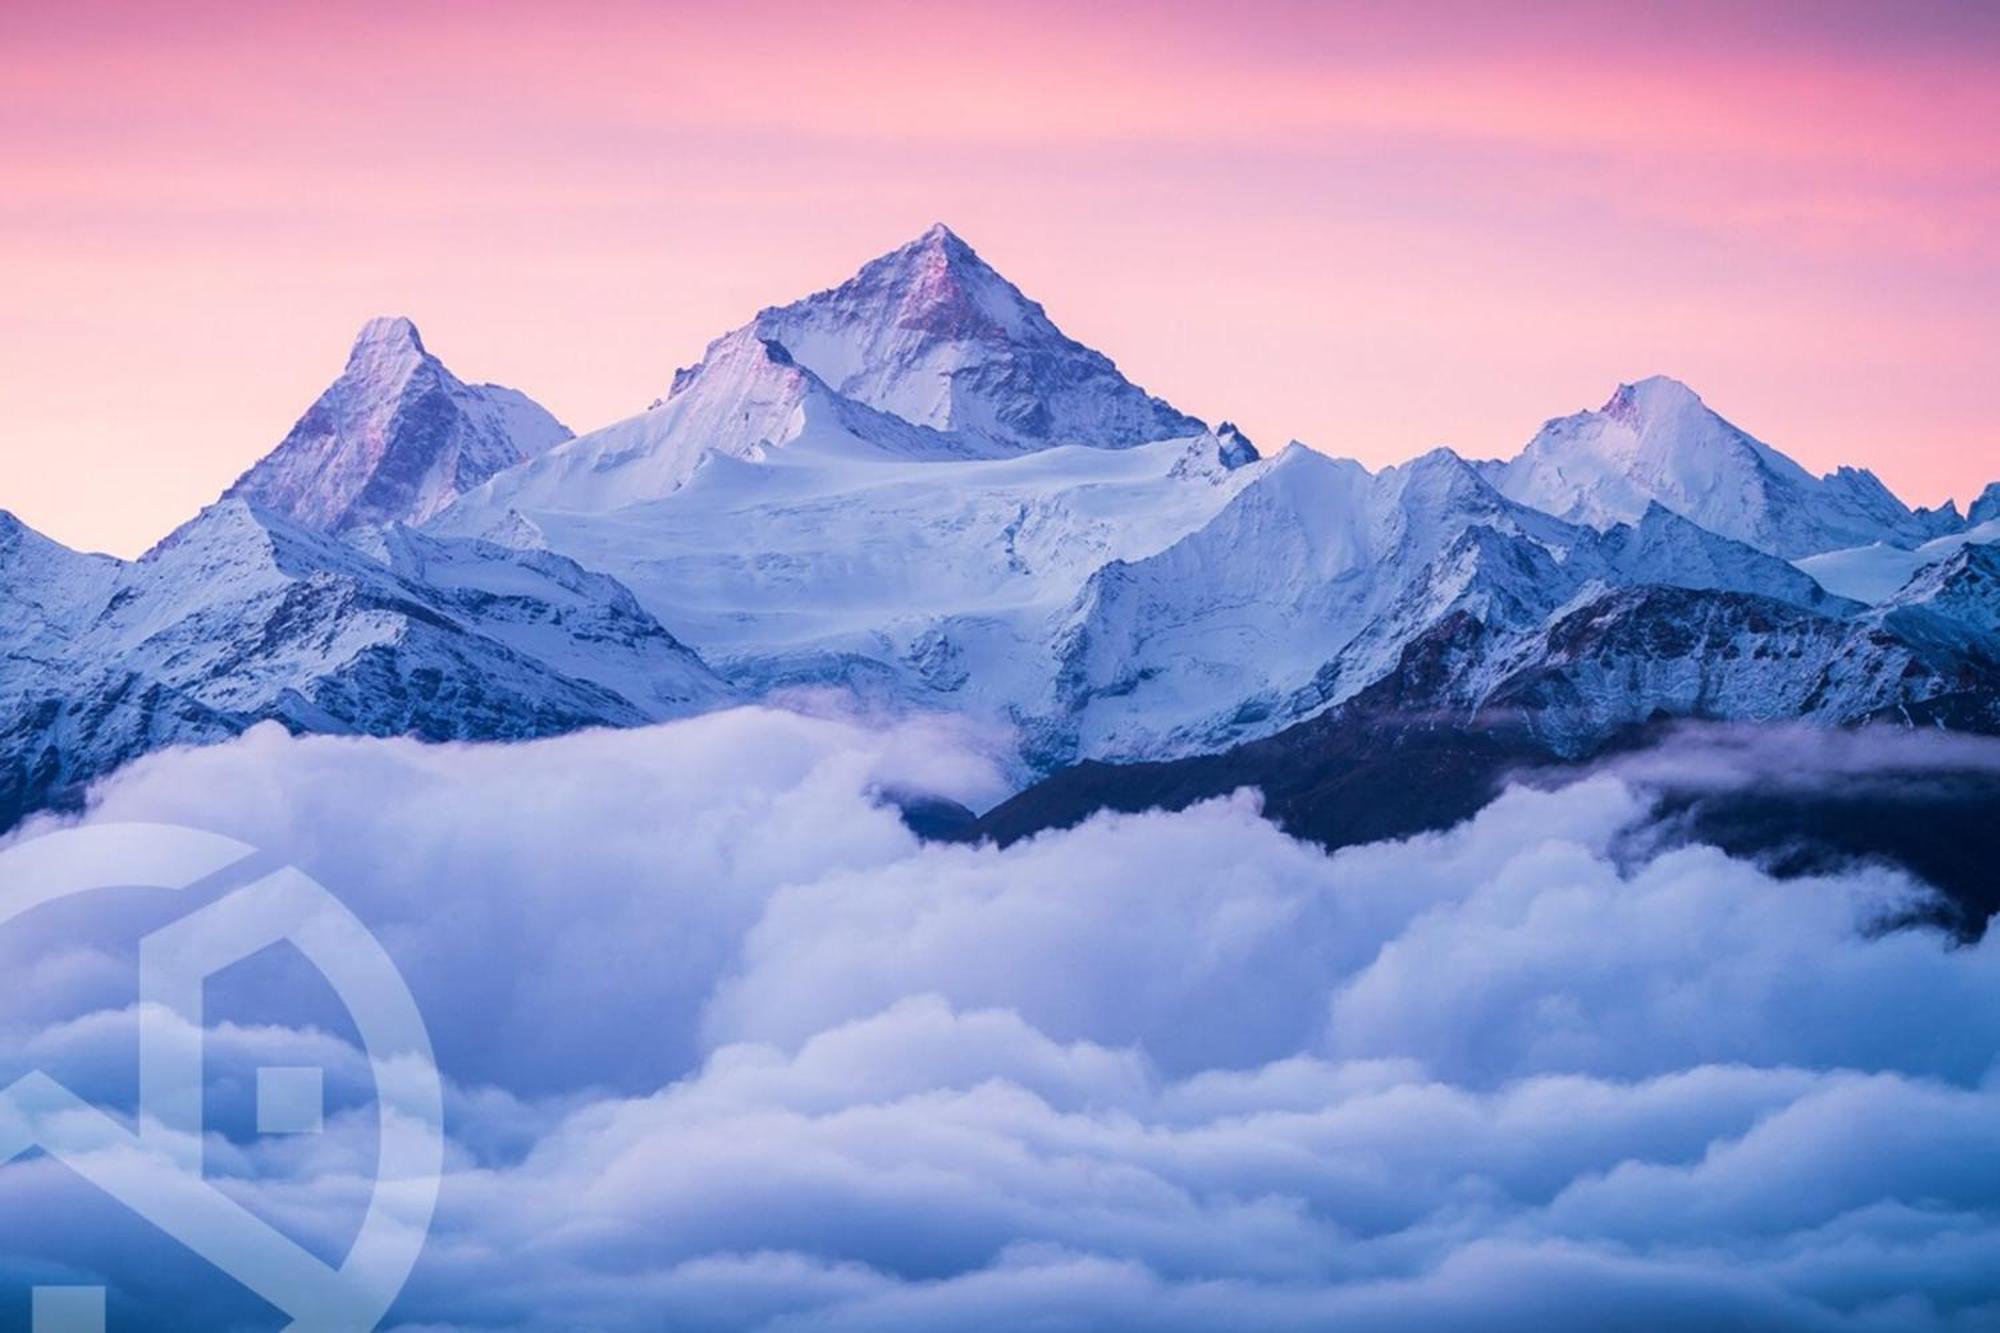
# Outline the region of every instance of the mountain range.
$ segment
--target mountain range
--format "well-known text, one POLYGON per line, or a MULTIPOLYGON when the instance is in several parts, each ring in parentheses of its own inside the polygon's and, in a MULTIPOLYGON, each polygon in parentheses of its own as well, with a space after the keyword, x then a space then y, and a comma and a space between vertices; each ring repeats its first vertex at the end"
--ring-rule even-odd
POLYGON ((1513 460, 1469 461, 1443 448, 1378 472, 1292 443, 1267 455, 1226 422, 1211 427, 1134 385, 941 225, 830 289, 764 312, 714 341, 647 411, 576 436, 518 390, 460 381, 403 318, 369 321, 341 374, 274 449, 205 510, 133 562, 71 551, 0 514, 0 824, 74 797, 90 780, 155 747, 221 739, 267 719, 297 731, 499 740, 662 719, 801 690, 840 690, 876 707, 960 712, 1012 736, 1023 783, 1076 766, 1176 763, 1234 752, 1330 755, 1425 735, 1506 735, 1504 748, 1575 758, 1667 717, 2000 729, 2000 482, 1968 510, 1911 510, 1865 469, 1817 476, 1719 416, 1689 387, 1660 376, 1617 387, 1602 407, 1548 421, 1513 460))

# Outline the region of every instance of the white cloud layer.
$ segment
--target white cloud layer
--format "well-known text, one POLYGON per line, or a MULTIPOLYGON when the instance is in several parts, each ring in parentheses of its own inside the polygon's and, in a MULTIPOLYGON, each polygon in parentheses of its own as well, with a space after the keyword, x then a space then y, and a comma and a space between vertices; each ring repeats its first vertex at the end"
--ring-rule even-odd
MULTIPOLYGON (((1785 881, 1701 846, 1628 857, 1650 807, 1629 777, 1595 775, 1556 792, 1513 791, 1453 832, 1327 854, 1285 838, 1242 796, 1172 815, 1108 816, 1002 850, 920 845, 873 793, 900 786, 986 800, 999 781, 970 738, 933 724, 877 727, 752 709, 661 727, 493 749, 253 735, 231 745, 145 759, 100 789, 89 820, 172 820, 225 832, 308 869, 375 929, 411 979, 449 1080, 453 1164, 428 1252, 397 1313, 404 1330, 639 1330, 1968 1329, 2000 1324, 2000 947, 1875 928, 1924 892, 1880 867, 1785 881)), ((366 1069, 296 968, 259 961, 219 989, 237 1023, 216 1039, 217 1162, 245 1199, 329 1253, 358 1213, 370 1151, 366 1069), (249 1070, 269 1062, 326 1066, 333 1118, 312 1140, 258 1140, 244 1125, 249 1070)), ((7 928, 0 964, 33 981, 0 995, 4 1048, 100 1097, 129 1096, 129 935, 150 905, 113 896, 111 907, 7 928)), ((153 1260, 133 1231, 97 1226, 81 1185, 44 1161, 0 1171, 0 1281, 54 1271, 102 1274, 153 1328, 256 1326, 253 1311, 153 1260)))

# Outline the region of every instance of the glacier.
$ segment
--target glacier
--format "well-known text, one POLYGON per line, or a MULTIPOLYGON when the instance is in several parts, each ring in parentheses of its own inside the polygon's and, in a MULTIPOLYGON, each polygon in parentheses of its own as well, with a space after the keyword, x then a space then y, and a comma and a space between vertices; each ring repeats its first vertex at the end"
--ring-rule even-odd
POLYGON ((291 523, 238 499, 220 500, 134 562, 73 553, 0 515, 0 618, 9 650, 0 660, 0 823, 73 797, 90 780, 154 748, 224 739, 268 720, 296 731, 335 734, 405 734, 435 740, 527 738, 604 725, 624 726, 711 709, 733 698, 732 689, 612 581, 556 556, 390 529, 357 546, 291 523))
POLYGON ((1550 420, 1511 461, 1470 461, 1445 448, 1378 470, 1293 443, 1266 455, 1226 421, 1213 428, 1132 384, 941 225, 826 290, 765 311, 712 342, 649 409, 576 436, 519 391, 459 380, 401 317, 368 322, 340 375, 276 447, 202 513, 135 562, 71 552, 7 516, 0 528, 0 821, 65 798, 148 749, 220 739, 267 720, 300 731, 497 740, 664 719, 744 701, 834 690, 875 708, 959 712, 1009 737, 1022 780, 1080 761, 1148 761, 1219 752, 1329 715, 1399 714, 1454 727, 1504 715, 1565 754, 1663 716, 2000 727, 2000 640, 1991 591, 2000 488, 1959 513, 1911 509, 1862 469, 1815 476, 1663 376, 1619 386, 1602 408, 1550 420))

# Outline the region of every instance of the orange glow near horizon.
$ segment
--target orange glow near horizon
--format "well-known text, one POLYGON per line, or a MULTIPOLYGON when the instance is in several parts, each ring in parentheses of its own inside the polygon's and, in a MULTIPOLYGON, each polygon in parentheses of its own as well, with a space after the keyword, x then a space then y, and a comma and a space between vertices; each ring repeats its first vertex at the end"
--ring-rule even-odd
POLYGON ((1266 447, 1290 437, 1379 466, 1444 442, 1473 457, 1512 453, 1546 417, 1600 403, 1619 380, 1675 374, 1743 427, 1815 468, 1868 465, 1913 505, 1967 498, 2000 474, 1991 398, 2000 370, 2000 7, 1939 3, 1547 4, 908 4, 259 6, 17 3, 0 11, 0 253, 1 506, 66 543, 133 554, 195 510, 277 440, 340 366, 353 331, 374 313, 408 313, 458 375, 519 386, 581 431, 642 408, 712 338, 765 305, 829 285, 940 218, 1134 380, 1198 416, 1234 419, 1266 447))

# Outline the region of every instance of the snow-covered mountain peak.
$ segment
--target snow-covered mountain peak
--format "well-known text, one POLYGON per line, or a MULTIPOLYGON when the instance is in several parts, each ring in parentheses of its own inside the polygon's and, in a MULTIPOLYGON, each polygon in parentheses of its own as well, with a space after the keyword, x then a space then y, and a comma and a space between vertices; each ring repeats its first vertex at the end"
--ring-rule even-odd
POLYGON ((972 248, 943 221, 936 221, 923 234, 910 243, 910 248, 929 247, 944 251, 956 250, 973 256, 972 248))
POLYGON ((2000 589, 2000 543, 1965 543, 1940 559, 1916 571, 1890 600, 1896 602, 1915 602, 1934 595, 1941 588, 1970 573, 1986 585, 2000 589))
MULTIPOLYGON (((1131 386, 1106 357, 1069 339, 1026 297, 942 223, 915 240, 869 263, 845 284, 758 314, 757 318, 709 343, 700 361, 675 372, 670 392, 645 412, 577 438, 475 488, 439 522, 440 530, 496 537, 514 513, 527 515, 603 513, 664 499, 689 483, 708 459, 779 463, 838 457, 952 462, 1009 456, 1064 445, 1116 448, 1206 436, 1206 427, 1131 386)), ((1221 467, 1235 468, 1258 459, 1254 445, 1232 428, 1211 438, 1221 467)))
POLYGON ((1218 457, 1224 467, 1233 469, 1258 461, 1262 456, 1250 439, 1232 422, 1224 421, 1217 426, 1214 433, 1218 446, 1218 457))
POLYGON ((1932 627, 1934 631, 1947 637, 1970 630, 1989 659, 2000 647, 2000 543, 1967 543, 1941 560, 1918 570, 1888 601, 1890 623, 1914 614, 1940 617, 1932 627))
POLYGON ((21 592, 38 596, 44 591, 63 582, 62 573, 72 568, 114 566, 117 562, 110 557, 74 551, 30 526, 8 510, 0 509, 0 606, 14 593, 21 592))
POLYGON ((878 293, 899 325, 945 337, 1046 335, 1057 332, 1039 305, 1027 299, 943 223, 937 223, 917 239, 865 266, 855 281, 878 293))
POLYGON ((570 432, 526 395, 502 386, 465 384, 427 350, 413 322, 397 315, 368 320, 357 336, 343 371, 272 452, 250 469, 225 493, 313 529, 336 532, 397 521, 420 522, 437 513, 464 491, 570 437, 570 432))
POLYGON ((374 317, 365 322, 356 337, 350 356, 351 361, 366 355, 411 354, 420 358, 428 355, 417 327, 409 317, 397 315, 374 317))
POLYGON ((155 569, 188 571, 190 586, 222 577, 234 578, 344 566, 359 557, 356 551, 339 538, 321 534, 239 498, 223 498, 207 506, 147 551, 138 562, 155 569))
POLYGON ((870 262, 844 284, 760 313, 753 325, 838 393, 917 425, 974 436, 1016 450, 1062 444, 1120 447, 1201 433, 1204 425, 1128 382, 1107 357, 1065 336, 1043 310, 941 223, 909 243, 870 262))
POLYGON ((1494 511, 1508 506, 1507 500, 1477 468, 1448 447, 1439 446, 1403 463, 1382 469, 1377 482, 1405 508, 1413 507, 1436 514, 1494 511))
POLYGON ((1407 469, 1413 472, 1444 476, 1477 475, 1477 469, 1449 446, 1437 445, 1399 464, 1390 465, 1395 468, 1407 469))
MULTIPOLYGON (((1769 470, 1792 480, 1810 480, 1810 474, 1786 456, 1748 435, 1720 416, 1690 386, 1669 376, 1657 375, 1619 385, 1600 409, 1551 421, 1524 452, 1562 453, 1562 444, 1582 445, 1605 459, 1622 462, 1630 480, 1689 494, 1715 489, 1739 471, 1769 470)), ((1638 518, 1649 501, 1667 498, 1641 486, 1624 501, 1635 508, 1626 518, 1638 518)))
POLYGON ((1637 381, 1619 385, 1600 410, 1602 415, 1630 426, 1635 430, 1644 430, 1646 423, 1708 409, 1699 394, 1683 382, 1667 375, 1653 375, 1637 381))
POLYGON ((342 377, 335 383, 351 401, 370 403, 379 409, 388 408, 413 389, 424 387, 449 372, 428 351, 414 322, 403 316, 378 316, 365 322, 352 344, 342 377), (423 387, 412 384, 418 380, 426 381, 423 387))
POLYGON ((1564 519, 1600 528, 1638 520, 1656 502, 1712 531, 1787 558, 1880 540, 1913 546, 1934 533, 1871 474, 1850 468, 1818 479, 1793 460, 1722 418, 1686 385, 1663 375, 1619 386, 1602 408, 1548 421, 1517 457, 1485 471, 1506 496, 1564 519))
POLYGON ((1381 557, 1414 566, 1430 559, 1459 534, 1475 527, 1521 537, 1548 547, 1564 547, 1574 542, 1575 527, 1502 494, 1482 469, 1446 447, 1437 447, 1404 463, 1383 469, 1375 475, 1371 519, 1381 557))
POLYGON ((205 507, 171 531, 140 557, 140 561, 157 561, 176 551, 200 544, 217 542, 236 543, 249 542, 268 547, 269 529, 253 503, 240 497, 227 495, 205 507))
POLYGON ((1966 526, 1976 526, 2000 518, 2000 482, 1995 482, 1988 485, 1980 495, 1971 504, 1966 515, 1965 522, 1966 526))
POLYGON ((748 325, 710 342, 701 361, 676 373, 670 394, 642 413, 577 437, 476 487, 440 521, 445 530, 495 537, 495 520, 518 521, 519 511, 603 512, 664 497, 683 487, 705 457, 716 455, 754 460, 800 436, 807 423, 806 401, 817 386, 822 396, 831 397, 810 373, 798 367, 782 344, 748 325))
MULTIPOLYGON (((801 402, 813 386, 816 377, 804 370, 778 338, 765 336, 752 325, 732 332, 710 342, 701 362, 678 373, 672 393, 662 406, 691 398, 722 404, 725 411, 738 411, 749 407, 779 405, 787 412, 801 402)), ((765 431, 766 436, 775 436, 777 431, 765 431)))
POLYGON ((442 531, 506 542, 507 530, 542 513, 600 514, 664 499, 687 485, 710 459, 779 464, 788 460, 954 461, 1014 453, 989 441, 924 428, 841 395, 796 359, 788 345, 755 323, 713 340, 699 363, 677 372, 671 394, 642 413, 576 438, 495 477, 469 492, 433 525, 442 531))

